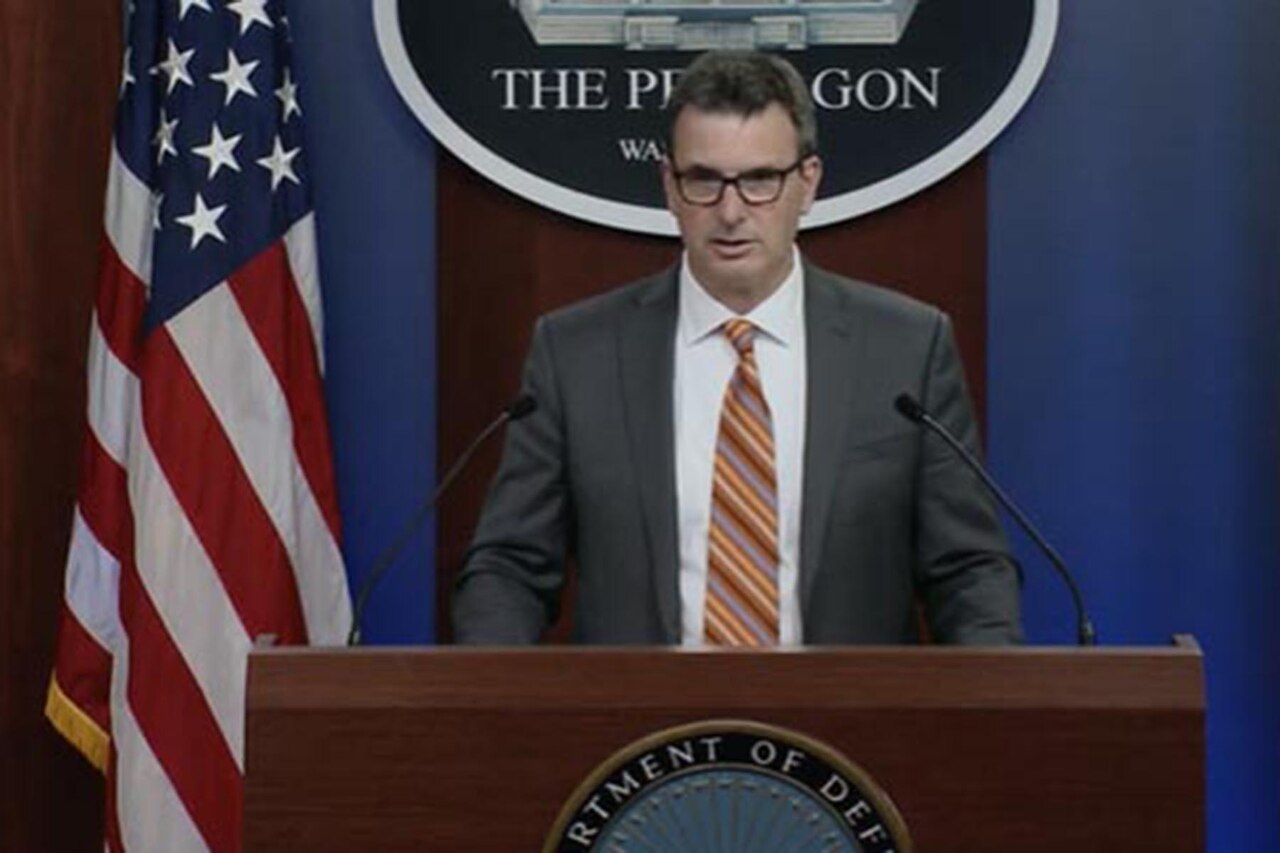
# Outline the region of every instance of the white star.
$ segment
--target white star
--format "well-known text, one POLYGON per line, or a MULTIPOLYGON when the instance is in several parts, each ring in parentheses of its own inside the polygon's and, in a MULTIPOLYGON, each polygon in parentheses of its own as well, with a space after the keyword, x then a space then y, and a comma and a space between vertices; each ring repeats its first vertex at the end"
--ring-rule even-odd
POLYGON ((161 230, 162 226, 161 211, 164 199, 164 194, 154 194, 152 197, 152 225, 155 230, 161 230))
POLYGON ((184 18, 186 14, 192 7, 196 7, 208 12, 212 11, 209 5, 209 0, 179 0, 180 5, 179 18, 180 22, 184 18))
POLYGON ((227 9, 240 16, 240 32, 242 36, 256 21, 268 28, 273 28, 272 23, 264 8, 267 0, 233 0, 227 3, 227 9))
POLYGON ((194 82, 188 71, 187 66, 195 52, 195 48, 180 52, 171 38, 168 43, 168 55, 166 59, 151 69, 151 74, 164 73, 169 75, 167 90, 166 94, 170 94, 180 81, 194 88, 194 82))
POLYGON ((275 191, 282 180, 287 179, 297 184, 301 183, 294 171, 291 164, 293 159, 299 154, 301 148, 296 148, 288 151, 284 150, 280 137, 277 135, 274 140, 273 150, 269 156, 256 160, 258 164, 271 172, 271 181, 272 191, 275 191))
POLYGON ((123 61, 122 78, 118 93, 118 97, 123 97, 125 91, 129 85, 137 82, 135 77, 131 69, 131 47, 125 50, 123 61))
POLYGON ((207 159, 209 163, 209 170, 208 179, 212 180, 223 165, 237 172, 242 171, 232 152, 243 136, 239 134, 226 139, 222 136, 216 122, 212 127, 212 133, 209 141, 206 145, 192 148, 192 152, 207 159))
POLYGON ((291 81, 290 71, 287 67, 284 71, 282 86, 274 91, 276 96, 282 103, 283 107, 282 122, 287 122, 291 113, 302 114, 297 99, 297 84, 291 81))
POLYGON ((191 249, 195 249, 204 237, 209 236, 225 244, 226 240, 216 222, 224 212, 228 205, 220 205, 211 209, 206 206, 201 196, 198 192, 195 196, 195 205, 193 210, 189 215, 176 217, 176 221, 192 230, 191 249))
POLYGON ((153 141, 158 146, 157 159, 157 164, 162 164, 166 153, 178 156, 178 151, 174 144, 174 138, 179 120, 175 118, 169 122, 163 107, 159 117, 159 126, 153 141))
POLYGON ((210 74, 210 78, 222 83, 226 88, 226 94, 224 106, 229 105, 239 92, 244 92, 253 97, 257 97, 257 93, 249 78, 261 61, 255 60, 241 64, 233 49, 228 51, 227 67, 223 71, 210 74))

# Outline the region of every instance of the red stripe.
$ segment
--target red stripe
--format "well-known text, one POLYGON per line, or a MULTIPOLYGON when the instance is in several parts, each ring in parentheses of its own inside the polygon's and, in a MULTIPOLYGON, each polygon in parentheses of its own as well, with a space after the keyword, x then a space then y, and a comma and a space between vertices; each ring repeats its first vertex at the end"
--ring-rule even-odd
POLYGON ((136 373, 141 341, 141 333, 146 303, 146 290, 144 284, 130 272, 120 259, 110 241, 104 237, 100 244, 99 277, 96 304, 99 325, 108 345, 119 360, 136 373))
POLYGON ((79 507, 82 516, 100 545, 119 562, 128 554, 127 546, 132 540, 133 520, 128 496, 126 472, 107 452, 91 429, 86 429, 82 450, 79 507))
POLYGON ((335 540, 339 539, 340 523, 333 472, 330 440, 323 397, 323 384, 309 318, 292 276, 283 242, 275 242, 229 278, 230 286, 253 334, 266 357, 285 395, 293 426, 294 446, 307 481, 335 540))
POLYGON ((60 616, 56 659, 54 668, 58 686, 66 697, 95 722, 104 733, 110 733, 110 684, 112 669, 112 657, 83 626, 69 606, 64 605, 60 616))
MULTIPOLYGON (((91 430, 86 429, 82 449, 79 509, 87 527, 101 546, 118 561, 125 555, 132 539, 132 516, 129 508, 125 472, 107 453, 91 430)), ((60 623, 55 671, 63 693, 95 721, 106 732, 110 733, 110 683, 112 657, 82 625, 68 606, 64 605, 60 623)))
MULTIPOLYGON (((84 467, 88 474, 80 511, 101 544, 121 561, 119 612, 130 641, 128 699, 133 714, 176 791, 207 841, 216 849, 215 838, 229 844, 239 838, 239 773, 211 712, 140 584, 133 559, 133 520, 128 502, 126 474, 106 453, 92 432, 86 433, 84 467)), ((121 850, 115 794, 114 745, 111 771, 108 775, 108 809, 107 840, 121 850)), ((109 681, 102 695, 109 696, 109 681)))
POLYGON ((240 849, 241 795, 239 770, 204 697, 164 626, 130 559, 121 566, 121 616, 129 641, 129 669, 127 701, 146 741, 206 843, 215 851, 240 849))
POLYGON ((220 424, 166 329, 161 328, 150 334, 143 352, 141 390, 143 425, 158 462, 177 499, 210 558, 250 638, 271 632, 284 644, 305 642, 307 637, 300 601, 286 550, 220 424))

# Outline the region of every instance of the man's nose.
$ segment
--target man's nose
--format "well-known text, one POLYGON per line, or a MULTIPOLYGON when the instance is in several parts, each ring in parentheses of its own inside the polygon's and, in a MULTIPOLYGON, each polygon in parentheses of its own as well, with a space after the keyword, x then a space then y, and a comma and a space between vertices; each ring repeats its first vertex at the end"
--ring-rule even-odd
POLYGON ((735 223, 745 218, 747 206, 741 195, 739 187, 736 183, 731 185, 725 186, 724 191, 716 207, 717 214, 721 221, 727 223, 735 223))

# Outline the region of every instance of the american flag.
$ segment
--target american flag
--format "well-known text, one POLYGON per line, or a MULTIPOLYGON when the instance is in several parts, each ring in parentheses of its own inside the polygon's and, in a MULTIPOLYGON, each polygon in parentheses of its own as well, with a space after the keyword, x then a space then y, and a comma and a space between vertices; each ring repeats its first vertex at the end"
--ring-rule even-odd
POLYGON ((291 70, 289 22, 278 0, 135 0, 129 13, 88 367, 88 407, 81 484, 71 537, 57 655, 46 710, 53 724, 107 775, 107 849, 139 851, 236 850, 241 844, 241 778, 244 765, 244 699, 247 653, 258 636, 271 633, 281 643, 340 644, 350 624, 350 603, 338 541, 339 525, 322 391, 321 304, 298 84, 291 70))

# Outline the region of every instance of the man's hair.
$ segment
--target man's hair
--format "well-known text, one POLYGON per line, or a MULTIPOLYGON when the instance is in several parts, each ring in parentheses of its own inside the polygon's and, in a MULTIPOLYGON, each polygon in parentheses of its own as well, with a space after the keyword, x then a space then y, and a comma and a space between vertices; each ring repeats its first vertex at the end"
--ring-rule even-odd
POLYGON ((691 63, 682 75, 667 104, 667 157, 674 156, 674 128, 680 114, 687 106, 708 113, 723 113, 751 117, 763 112, 770 104, 776 103, 786 110, 798 135, 800 158, 817 153, 817 130, 813 104, 802 77, 790 63, 774 55, 752 51, 721 50, 704 53, 691 63))

